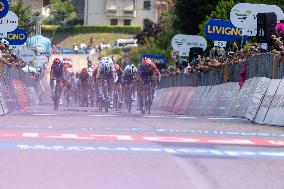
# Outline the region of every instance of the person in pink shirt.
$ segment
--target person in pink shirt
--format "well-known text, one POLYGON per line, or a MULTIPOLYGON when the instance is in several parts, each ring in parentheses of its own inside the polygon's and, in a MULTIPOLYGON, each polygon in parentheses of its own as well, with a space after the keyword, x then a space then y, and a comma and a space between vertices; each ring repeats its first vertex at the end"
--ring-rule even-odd
POLYGON ((276 31, 277 36, 280 37, 284 37, 284 20, 281 20, 280 23, 277 24, 275 29, 276 31))

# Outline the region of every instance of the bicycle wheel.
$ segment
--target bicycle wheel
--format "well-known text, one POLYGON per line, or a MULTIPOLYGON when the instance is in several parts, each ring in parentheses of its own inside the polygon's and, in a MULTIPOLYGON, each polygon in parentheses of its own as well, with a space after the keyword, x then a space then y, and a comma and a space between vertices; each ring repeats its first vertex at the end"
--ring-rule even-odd
POLYGON ((127 89, 126 98, 126 102, 128 113, 132 112, 131 111, 132 101, 131 94, 132 96, 131 92, 131 88, 129 86, 127 89))
POLYGON ((60 86, 56 85, 54 99, 54 111, 57 111, 59 106, 59 87, 60 86))

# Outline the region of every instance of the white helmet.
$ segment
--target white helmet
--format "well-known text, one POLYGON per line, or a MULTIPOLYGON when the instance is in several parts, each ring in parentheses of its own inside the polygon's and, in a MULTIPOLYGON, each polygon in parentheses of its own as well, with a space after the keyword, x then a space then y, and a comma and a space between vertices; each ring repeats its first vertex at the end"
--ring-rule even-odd
POLYGON ((111 67, 109 63, 108 62, 104 62, 103 64, 102 62, 102 72, 105 74, 109 74, 111 71, 111 67))
POLYGON ((8 40, 7 40, 3 38, 1 39, 1 43, 7 46, 9 46, 9 44, 8 40))
POLYGON ((113 64, 113 60, 111 58, 107 57, 102 57, 100 61, 102 65, 103 64, 105 63, 112 64, 113 64))
POLYGON ((137 73, 137 69, 134 64, 131 64, 130 69, 130 73, 133 74, 133 75, 137 73))

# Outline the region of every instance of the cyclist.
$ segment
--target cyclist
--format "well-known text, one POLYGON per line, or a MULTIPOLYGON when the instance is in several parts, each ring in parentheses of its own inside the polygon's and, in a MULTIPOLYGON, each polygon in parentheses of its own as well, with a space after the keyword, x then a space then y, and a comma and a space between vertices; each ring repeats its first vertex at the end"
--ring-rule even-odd
POLYGON ((83 68, 80 74, 79 75, 79 87, 80 85, 79 91, 81 104, 79 105, 84 106, 88 106, 88 86, 89 74, 87 68, 83 68))
POLYGON ((114 91, 116 91, 118 95, 118 102, 120 108, 122 104, 122 98, 123 94, 122 89, 122 83, 123 71, 120 67, 119 64, 115 64, 115 74, 114 87, 114 91))
POLYGON ((132 99, 133 101, 137 100, 135 98, 135 87, 134 83, 136 82, 137 76, 137 69, 135 65, 134 64, 130 64, 125 67, 123 76, 124 86, 130 85, 131 87, 132 95, 132 99))
POLYGON ((77 104, 78 102, 79 90, 78 86, 79 88, 78 84, 79 86, 79 74, 77 71, 77 73, 73 75, 72 82, 72 89, 74 102, 77 104))
POLYGON ((66 98, 67 104, 68 106, 72 97, 72 89, 73 77, 73 73, 71 71, 67 71, 66 73, 65 80, 65 88, 64 95, 66 98))
POLYGON ((97 71, 96 80, 98 88, 99 96, 102 97, 103 95, 103 81, 106 80, 108 84, 108 88, 110 101, 111 105, 113 102, 113 98, 112 100, 113 94, 113 84, 115 76, 115 71, 114 64, 112 59, 108 57, 102 57, 100 60, 98 69, 97 71))
POLYGON ((160 73, 156 66, 149 58, 145 58, 140 65, 138 69, 138 80, 139 84, 138 91, 139 104, 140 108, 142 111, 142 113, 144 113, 143 106, 143 98, 145 98, 147 86, 151 85, 152 97, 152 99, 155 94, 155 90, 157 85, 160 81, 160 73))
POLYGON ((55 91, 55 83, 54 83, 56 80, 56 85, 58 85, 60 86, 59 95, 59 104, 62 104, 61 95, 63 90, 65 77, 65 72, 64 63, 57 58, 55 58, 51 67, 50 78, 51 96, 52 99, 54 99, 55 91))

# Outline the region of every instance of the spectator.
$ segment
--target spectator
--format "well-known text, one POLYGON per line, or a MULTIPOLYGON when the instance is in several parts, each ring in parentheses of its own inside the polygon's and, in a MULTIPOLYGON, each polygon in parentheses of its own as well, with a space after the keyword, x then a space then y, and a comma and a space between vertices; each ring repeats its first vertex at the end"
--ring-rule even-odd
POLYGON ((75 42, 73 45, 73 50, 75 54, 79 54, 78 53, 79 50, 77 45, 76 44, 75 42))

